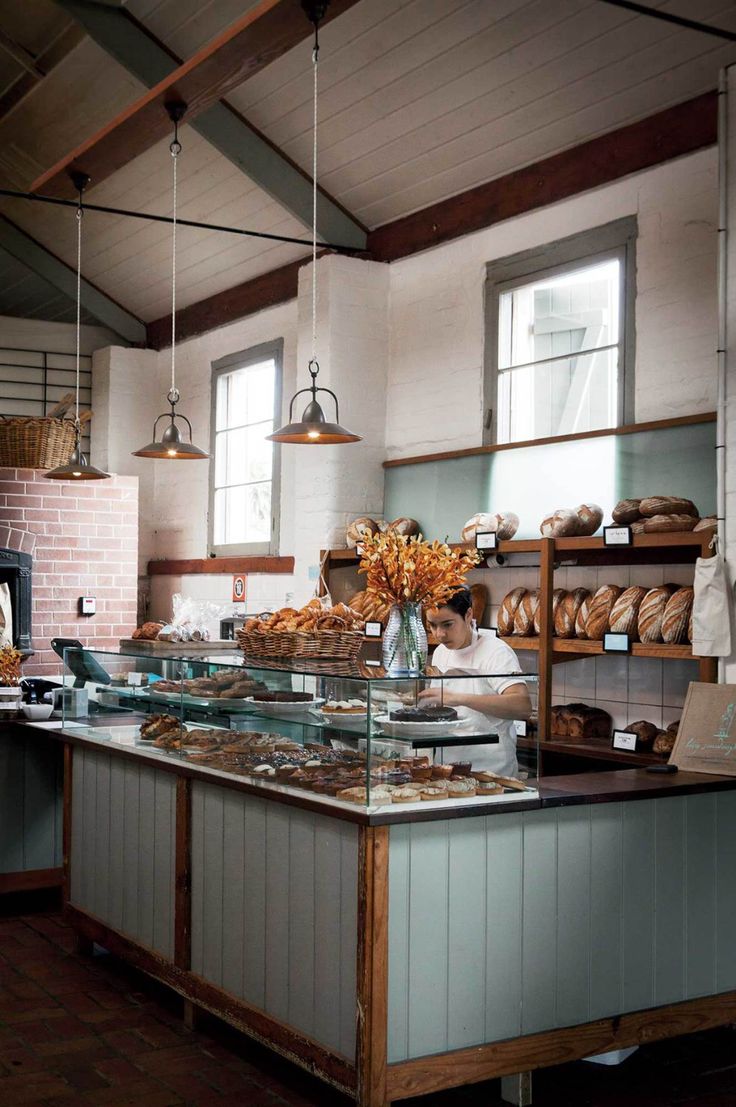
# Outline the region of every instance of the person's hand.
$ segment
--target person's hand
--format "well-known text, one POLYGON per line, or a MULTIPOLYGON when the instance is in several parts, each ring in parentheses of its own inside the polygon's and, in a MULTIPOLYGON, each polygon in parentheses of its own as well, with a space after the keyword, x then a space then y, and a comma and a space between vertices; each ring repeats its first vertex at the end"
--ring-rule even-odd
POLYGON ((457 694, 445 689, 444 693, 441 688, 430 688, 420 692, 417 698, 420 705, 425 706, 442 705, 447 706, 455 706, 457 702, 457 694))

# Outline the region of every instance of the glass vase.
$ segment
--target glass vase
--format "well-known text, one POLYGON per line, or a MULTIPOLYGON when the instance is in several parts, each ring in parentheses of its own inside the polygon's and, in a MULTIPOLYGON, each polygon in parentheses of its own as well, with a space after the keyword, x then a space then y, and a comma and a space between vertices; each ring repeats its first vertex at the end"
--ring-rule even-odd
POLYGON ((426 664, 428 649, 427 635, 422 622, 420 604, 407 603, 392 606, 382 640, 382 659, 385 670, 391 675, 414 675, 423 673, 426 664))

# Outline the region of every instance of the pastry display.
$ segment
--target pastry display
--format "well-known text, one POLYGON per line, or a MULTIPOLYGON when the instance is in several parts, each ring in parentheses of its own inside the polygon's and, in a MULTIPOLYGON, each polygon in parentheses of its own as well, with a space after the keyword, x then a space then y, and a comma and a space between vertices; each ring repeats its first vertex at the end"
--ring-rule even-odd
POLYGON ((209 676, 180 680, 159 680, 150 685, 151 692, 175 695, 183 694, 200 698, 245 698, 265 688, 263 682, 253 680, 244 668, 226 670, 220 670, 209 676))
POLYGON ((178 736, 181 729, 181 722, 177 717, 166 714, 151 714, 140 727, 140 738, 146 741, 153 741, 169 734, 178 736))
POLYGON ((342 701, 329 700, 321 706, 321 710, 323 714, 333 715, 337 716, 346 715, 367 714, 367 703, 361 700, 355 699, 350 699, 342 701))
POLYGON ((325 607, 321 600, 315 597, 300 609, 285 607, 271 614, 258 616, 247 620, 242 630, 237 633, 242 645, 243 637, 253 633, 264 634, 285 631, 301 631, 313 633, 323 630, 362 630, 366 619, 359 612, 343 603, 339 603, 331 607, 325 607))

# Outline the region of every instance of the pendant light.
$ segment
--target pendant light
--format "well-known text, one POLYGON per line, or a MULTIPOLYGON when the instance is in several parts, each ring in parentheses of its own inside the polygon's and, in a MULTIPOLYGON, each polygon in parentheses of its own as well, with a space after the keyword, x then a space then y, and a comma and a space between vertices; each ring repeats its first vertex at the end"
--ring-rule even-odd
POLYGON ((318 39, 318 28, 327 6, 326 0, 303 0, 302 5, 315 29, 313 55, 313 110, 312 261, 312 350, 308 368, 312 385, 296 392, 290 402, 288 424, 267 436, 268 440, 282 443, 319 445, 348 443, 360 441, 362 437, 342 427, 339 422, 339 409, 337 397, 332 390, 316 386, 319 367, 316 355, 316 318, 317 284, 316 250, 317 228, 317 105, 319 44, 318 39), (329 422, 316 396, 320 391, 332 397, 335 407, 335 422, 329 422), (293 411, 296 398, 308 392, 312 396, 298 422, 293 422, 293 411))
POLYGON ((71 178, 78 192, 77 223, 76 313, 76 359, 75 382, 75 444, 67 462, 45 473, 44 477, 51 480, 72 481, 108 479, 111 475, 91 465, 81 449, 81 426, 79 416, 80 358, 81 302, 81 239, 83 212, 83 192, 90 179, 85 173, 73 171, 71 178))
POLYGON ((187 417, 177 412, 176 406, 180 398, 175 379, 176 341, 176 255, 177 233, 177 161, 182 148, 178 138, 178 126, 186 111, 187 105, 180 101, 166 103, 166 110, 174 126, 174 137, 170 145, 173 169, 172 271, 171 359, 171 386, 167 396, 171 411, 160 414, 154 422, 152 439, 150 443, 133 452, 133 456, 158 459, 177 460, 206 460, 209 455, 192 443, 192 427, 187 417), (169 424, 157 439, 157 429, 160 419, 169 419, 169 424), (188 442, 182 439, 182 432, 176 421, 184 422, 188 429, 188 442))

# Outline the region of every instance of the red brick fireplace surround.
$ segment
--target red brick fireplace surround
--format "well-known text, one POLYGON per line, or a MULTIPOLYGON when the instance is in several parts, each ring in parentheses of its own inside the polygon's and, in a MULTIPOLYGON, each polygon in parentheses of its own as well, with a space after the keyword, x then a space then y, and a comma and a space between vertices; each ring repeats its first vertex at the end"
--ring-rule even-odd
POLYGON ((129 636, 136 624, 138 516, 138 478, 119 475, 108 480, 81 483, 47 481, 40 470, 0 468, 0 547, 32 554, 32 632, 34 653, 23 666, 24 675, 54 676, 61 672, 61 661, 49 646, 55 636, 77 638, 90 647, 117 648, 120 637, 129 636), (94 616, 79 615, 79 598, 84 595, 95 596, 97 612, 94 616))

